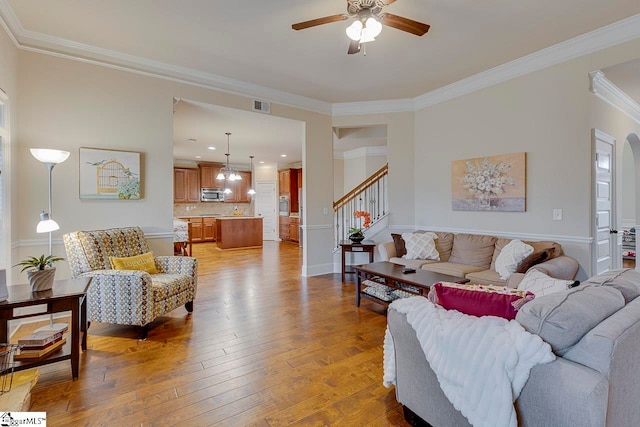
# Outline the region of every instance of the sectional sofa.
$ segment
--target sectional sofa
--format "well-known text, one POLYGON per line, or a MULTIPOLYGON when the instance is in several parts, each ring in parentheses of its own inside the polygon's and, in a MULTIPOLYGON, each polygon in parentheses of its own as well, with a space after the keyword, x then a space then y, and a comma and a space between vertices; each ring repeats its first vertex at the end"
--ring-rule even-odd
MULTIPOLYGON (((620 269, 596 276, 571 289, 536 298, 522 306, 515 319, 528 331, 539 336, 550 345, 556 359, 552 362, 535 366, 515 403, 519 426, 590 427, 634 427, 640 425, 640 405, 636 404, 640 392, 640 370, 636 367, 640 349, 640 273, 634 270, 620 269)), ((413 423, 423 420, 435 427, 469 427, 469 422, 447 399, 434 372, 427 361, 416 334, 405 315, 395 310, 392 303, 388 313, 388 325, 395 347, 396 384, 395 388, 397 400, 404 406, 407 419, 413 423)))
MULTIPOLYGON (((523 241, 534 248, 534 252, 521 263, 517 272, 504 281, 495 269, 496 260, 502 250, 512 239, 501 238, 487 235, 441 232, 432 232, 438 237, 434 240, 436 249, 439 255, 439 260, 425 259, 408 259, 398 256, 397 250, 402 248, 401 235, 393 235, 394 241, 379 244, 378 249, 382 260, 444 274, 467 279, 476 284, 492 284, 511 287, 515 288, 526 272, 534 266, 539 270, 551 277, 568 280, 574 279, 579 267, 578 262, 574 259, 565 255, 560 244, 550 241, 523 241)), ((427 233, 421 230, 414 233, 427 233)))

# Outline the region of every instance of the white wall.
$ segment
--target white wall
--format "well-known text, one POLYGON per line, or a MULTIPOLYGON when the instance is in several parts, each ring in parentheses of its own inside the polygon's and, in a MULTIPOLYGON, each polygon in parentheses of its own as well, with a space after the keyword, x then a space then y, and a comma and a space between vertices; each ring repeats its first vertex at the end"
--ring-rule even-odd
POLYGON ((8 103, 5 107, 5 126, 8 130, 8 135, 2 140, 4 161, 2 168, 3 193, 2 197, 3 213, 0 244, 2 244, 0 264, 0 268, 6 268, 8 284, 12 283, 12 271, 11 266, 15 264, 14 260, 17 255, 17 251, 13 249, 16 235, 13 231, 17 226, 18 216, 13 213, 11 206, 17 205, 17 181, 14 177, 16 168, 16 150, 18 127, 17 119, 18 101, 18 50, 4 31, 0 30, 0 88, 8 98, 8 103))
POLYGON ((336 201, 342 197, 345 193, 344 192, 345 185, 344 184, 344 165, 345 163, 343 158, 334 158, 333 165, 334 165, 333 169, 334 197, 334 201, 336 201))

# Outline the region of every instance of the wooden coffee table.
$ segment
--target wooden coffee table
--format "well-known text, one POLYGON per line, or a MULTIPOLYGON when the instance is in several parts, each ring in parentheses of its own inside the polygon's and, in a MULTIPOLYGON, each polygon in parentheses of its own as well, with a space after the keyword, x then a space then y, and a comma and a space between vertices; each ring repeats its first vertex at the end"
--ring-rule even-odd
POLYGON ((416 267, 416 272, 404 274, 400 271, 406 266, 395 264, 390 262, 383 261, 353 267, 356 273, 356 306, 360 307, 361 296, 369 299, 386 307, 390 302, 375 297, 364 292, 362 287, 363 281, 375 278, 375 282, 383 284, 387 287, 400 290, 411 294, 424 296, 428 293, 430 286, 437 282, 445 281, 446 282, 465 283, 470 280, 464 278, 422 270, 416 267))

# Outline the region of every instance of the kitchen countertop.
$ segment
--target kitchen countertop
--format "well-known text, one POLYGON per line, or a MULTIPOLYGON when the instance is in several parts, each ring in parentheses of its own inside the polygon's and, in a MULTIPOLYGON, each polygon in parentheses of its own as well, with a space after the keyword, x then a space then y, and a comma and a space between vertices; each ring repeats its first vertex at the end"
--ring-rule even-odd
POLYGON ((230 219, 262 219, 262 217, 250 216, 225 216, 221 217, 217 217, 217 219, 227 220, 230 219))

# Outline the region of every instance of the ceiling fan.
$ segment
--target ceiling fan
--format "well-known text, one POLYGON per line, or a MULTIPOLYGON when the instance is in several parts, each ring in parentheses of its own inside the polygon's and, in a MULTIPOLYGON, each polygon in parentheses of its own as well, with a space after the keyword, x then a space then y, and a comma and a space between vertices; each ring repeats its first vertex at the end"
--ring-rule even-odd
POLYGON ((346 29, 347 34, 351 40, 347 54, 354 54, 360 52, 362 44, 369 42, 374 41, 376 36, 380 33, 383 25, 398 29, 418 36, 422 36, 429 30, 430 26, 407 18, 388 13, 382 12, 383 8, 395 2, 397 0, 347 0, 347 13, 329 16, 293 24, 291 29, 300 30, 329 23, 355 18, 354 22, 346 29))

